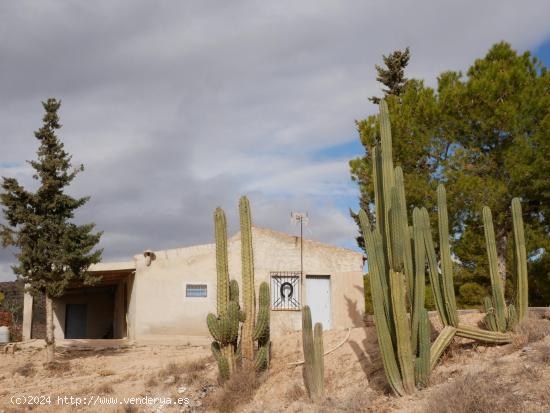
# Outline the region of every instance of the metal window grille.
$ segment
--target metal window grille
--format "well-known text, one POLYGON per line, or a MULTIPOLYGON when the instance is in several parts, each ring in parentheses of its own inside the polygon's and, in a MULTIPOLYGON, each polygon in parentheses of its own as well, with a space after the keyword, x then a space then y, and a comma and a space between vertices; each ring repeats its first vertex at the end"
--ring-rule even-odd
POLYGON ((186 284, 186 297, 207 297, 207 285, 205 284, 186 284))
POLYGON ((291 272, 287 271, 285 272, 271 272, 271 301, 273 310, 301 310, 301 291, 300 272, 291 272))

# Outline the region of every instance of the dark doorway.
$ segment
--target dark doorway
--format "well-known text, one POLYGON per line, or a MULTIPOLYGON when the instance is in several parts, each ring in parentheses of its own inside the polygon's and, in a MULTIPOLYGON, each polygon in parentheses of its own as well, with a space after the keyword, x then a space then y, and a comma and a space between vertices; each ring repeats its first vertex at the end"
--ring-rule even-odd
POLYGON ((65 334, 65 338, 70 339, 81 339, 86 338, 87 314, 87 304, 66 304, 66 320, 65 324, 66 328, 65 334))

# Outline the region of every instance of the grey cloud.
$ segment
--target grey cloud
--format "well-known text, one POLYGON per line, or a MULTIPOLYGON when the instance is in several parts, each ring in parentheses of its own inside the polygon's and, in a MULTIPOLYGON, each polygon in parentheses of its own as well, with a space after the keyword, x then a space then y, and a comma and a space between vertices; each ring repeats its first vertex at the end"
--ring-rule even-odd
MULTIPOLYGON (((61 137, 76 163, 85 163, 86 171, 78 176, 70 190, 75 196, 92 195, 91 201, 77 214, 78 222, 95 222, 104 233, 105 259, 126 259, 146 248, 161 249, 211 241, 212 235, 211 211, 219 205, 227 209, 232 232, 236 230, 236 212, 239 194, 250 193, 256 224, 288 231, 290 210, 308 210, 312 221, 306 235, 324 241, 352 247, 356 229, 342 204, 354 197, 345 161, 314 159, 314 150, 356 139, 354 120, 366 116, 375 109, 365 98, 379 93, 373 68, 383 53, 410 45, 413 55, 408 76, 422 77, 433 84, 437 73, 450 68, 464 68, 493 43, 504 38, 520 49, 532 47, 549 36, 548 20, 550 5, 544 1, 532 1, 528 8, 515 1, 474 2, 374 2, 352 1, 211 2, 127 1, 64 2, 48 0, 0 2, 0 123, 2 127, 1 175, 15 176, 28 186, 32 180, 24 159, 33 159, 37 143, 31 132, 39 128, 42 114, 39 102, 51 96, 63 99, 61 137)), ((12 254, 0 253, 0 278, 6 278, 12 254)))

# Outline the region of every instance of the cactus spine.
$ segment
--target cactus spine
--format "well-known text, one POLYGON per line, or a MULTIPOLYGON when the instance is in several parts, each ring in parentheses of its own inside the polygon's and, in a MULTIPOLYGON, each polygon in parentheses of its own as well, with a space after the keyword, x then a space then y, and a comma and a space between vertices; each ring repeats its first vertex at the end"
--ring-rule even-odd
POLYGON ((304 359, 303 372, 303 376, 306 389, 310 398, 317 402, 324 397, 324 367, 323 342, 322 323, 316 323, 312 331, 312 325, 311 312, 309 306, 304 306, 302 310, 302 338, 304 359))

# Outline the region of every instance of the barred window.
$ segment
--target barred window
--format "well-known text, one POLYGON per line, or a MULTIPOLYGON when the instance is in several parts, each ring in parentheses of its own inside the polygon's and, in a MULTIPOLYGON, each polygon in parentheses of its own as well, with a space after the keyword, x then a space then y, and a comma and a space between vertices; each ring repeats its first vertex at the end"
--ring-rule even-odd
POLYGON ((301 291, 300 272, 271 272, 271 296, 272 309, 277 310, 301 310, 301 291))
POLYGON ((186 297, 207 297, 207 285, 205 284, 186 284, 186 297))

